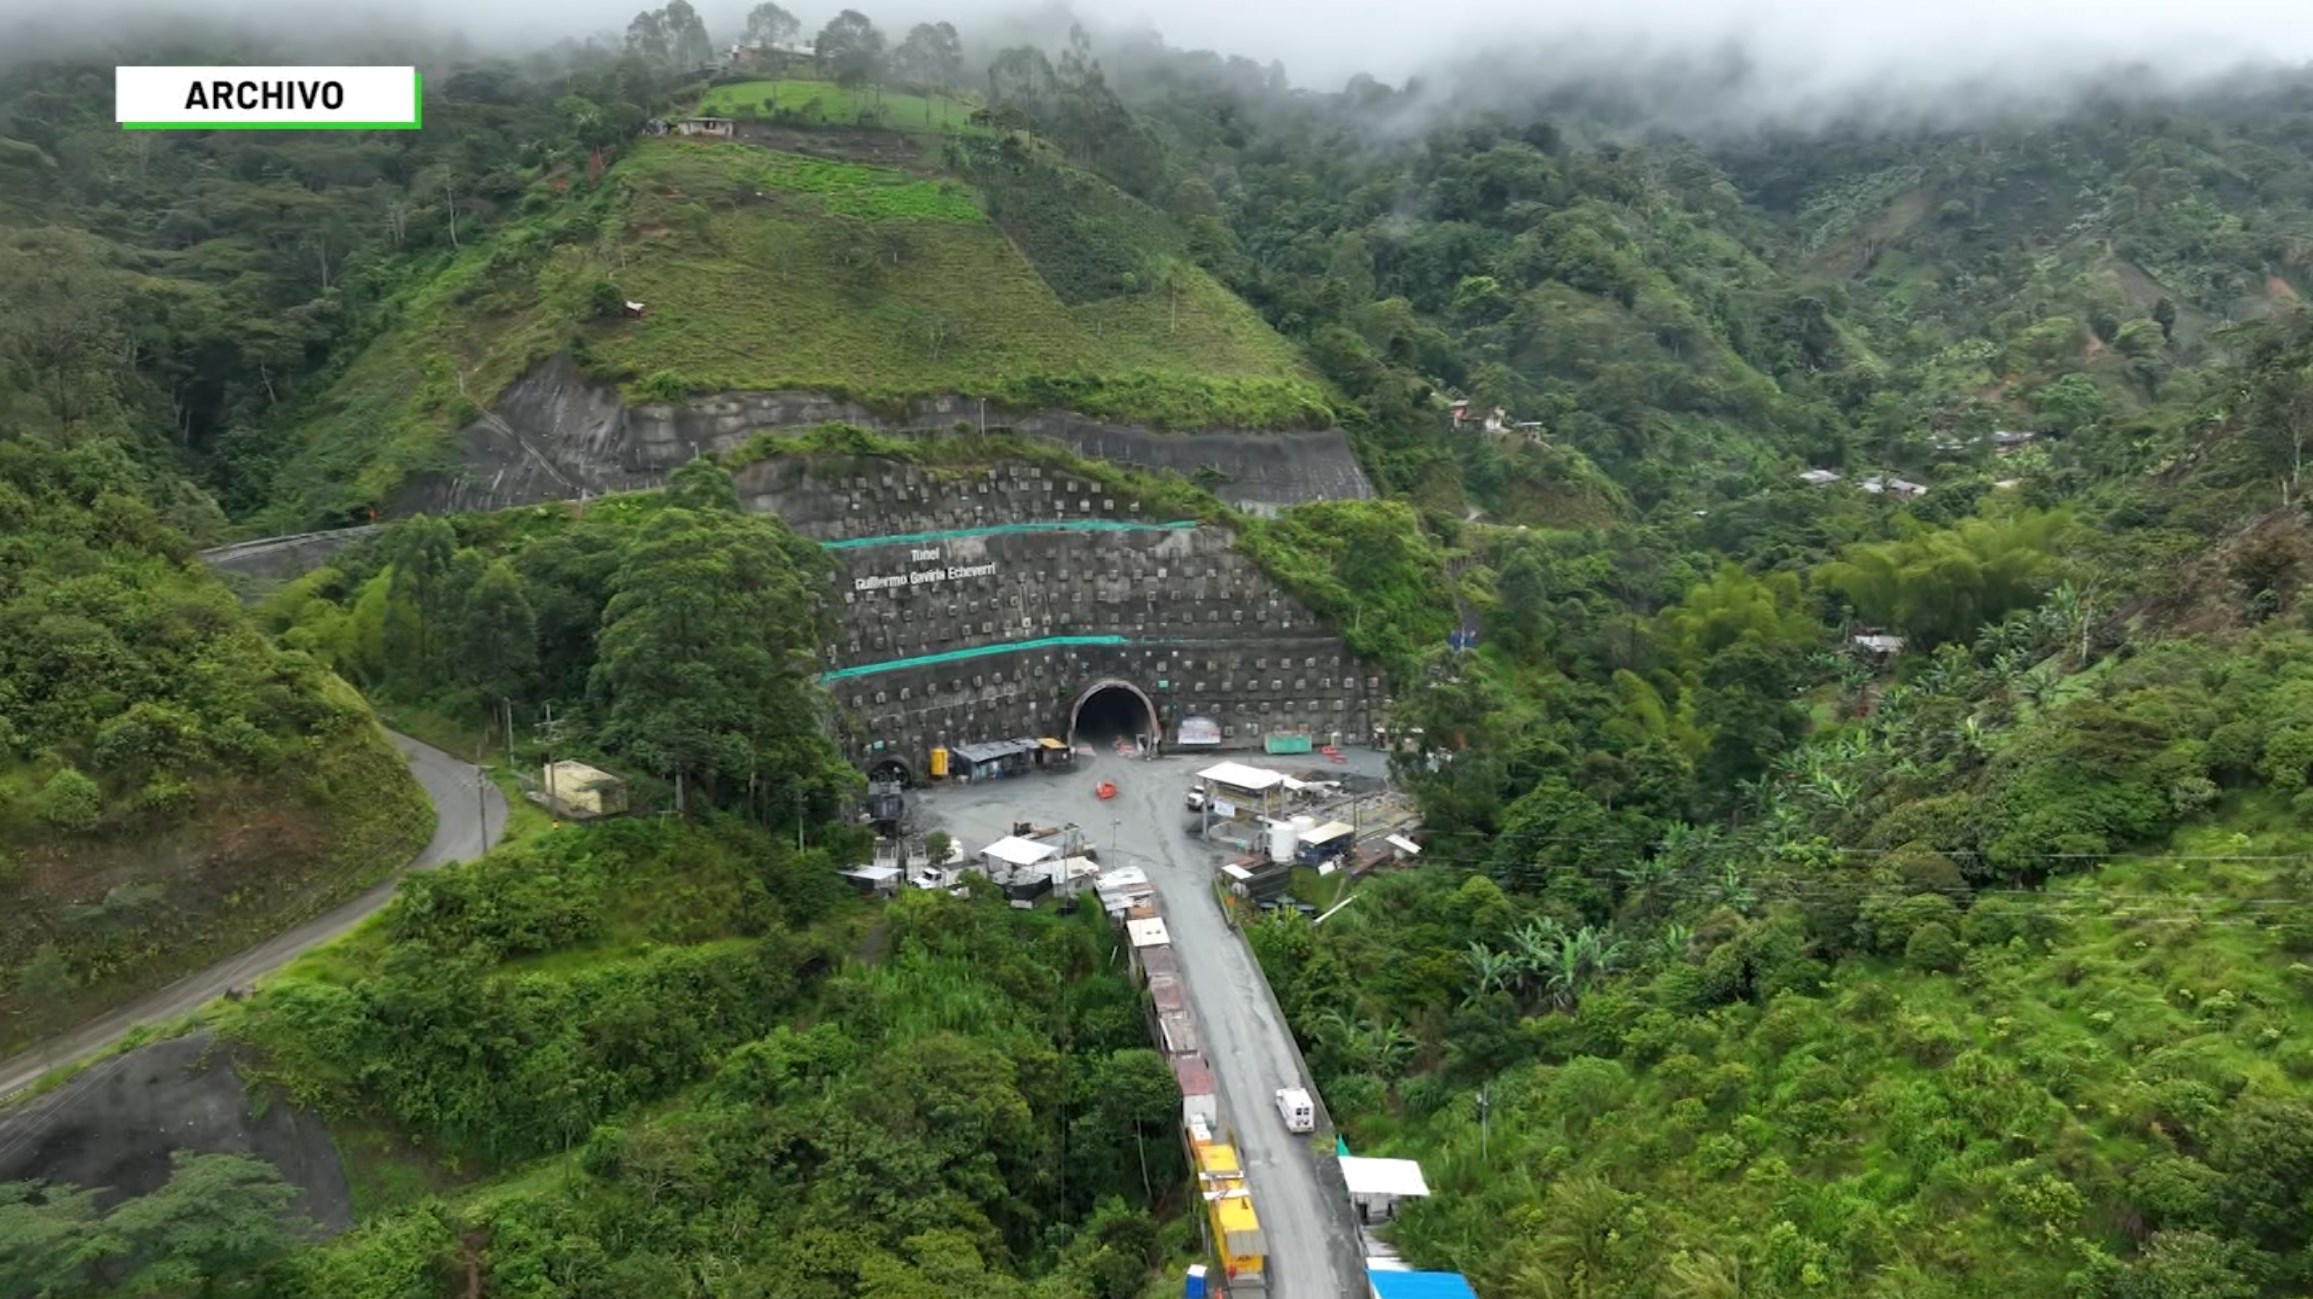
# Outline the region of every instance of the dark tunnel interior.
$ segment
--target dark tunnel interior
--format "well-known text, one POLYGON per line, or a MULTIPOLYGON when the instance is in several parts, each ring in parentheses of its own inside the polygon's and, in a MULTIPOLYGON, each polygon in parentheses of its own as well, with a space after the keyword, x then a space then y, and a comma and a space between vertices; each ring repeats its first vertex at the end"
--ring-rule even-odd
POLYGON ((1098 744, 1122 738, 1132 738, 1151 734, 1154 730, 1154 719, 1141 697, 1129 688, 1119 685, 1109 685, 1095 691, 1079 705, 1073 724, 1076 741, 1098 744))

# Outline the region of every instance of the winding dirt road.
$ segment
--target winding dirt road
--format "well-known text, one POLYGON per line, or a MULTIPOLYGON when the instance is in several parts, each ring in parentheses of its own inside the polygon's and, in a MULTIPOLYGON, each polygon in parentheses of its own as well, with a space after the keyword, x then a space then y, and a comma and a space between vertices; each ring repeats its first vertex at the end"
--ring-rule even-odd
MULTIPOLYGON (((398 872, 335 908, 97 1018, 56 1040, 0 1063, 0 1103, 4 1103, 48 1071, 108 1047, 138 1025, 180 1017, 232 989, 276 969, 310 949, 351 929, 391 899, 403 872, 398 872)), ((501 790, 480 778, 476 767, 408 737, 388 732, 436 809, 437 825, 430 843, 404 870, 423 870, 479 856, 503 833, 508 811, 501 790)))

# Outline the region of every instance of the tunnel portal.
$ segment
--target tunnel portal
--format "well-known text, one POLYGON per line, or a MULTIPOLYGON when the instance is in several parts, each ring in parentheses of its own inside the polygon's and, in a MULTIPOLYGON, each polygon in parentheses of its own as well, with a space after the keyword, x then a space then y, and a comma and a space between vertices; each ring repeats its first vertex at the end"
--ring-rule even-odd
POLYGON ((1070 715, 1069 744, 1087 743, 1097 746, 1107 745, 1119 739, 1159 738, 1155 706, 1147 694, 1138 687, 1121 679, 1110 678, 1094 682, 1080 693, 1070 715))

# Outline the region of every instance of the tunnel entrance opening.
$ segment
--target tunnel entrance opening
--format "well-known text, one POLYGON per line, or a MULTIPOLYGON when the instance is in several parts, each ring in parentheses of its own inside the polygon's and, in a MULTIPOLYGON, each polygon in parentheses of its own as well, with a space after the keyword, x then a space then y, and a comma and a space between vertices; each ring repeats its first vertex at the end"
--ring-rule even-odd
POLYGON ((1143 691, 1127 682, 1112 679, 1094 683, 1079 694, 1071 715, 1069 740, 1072 746, 1081 743, 1103 748, 1120 740, 1155 740, 1157 731, 1156 711, 1153 704, 1143 691))
POLYGON ((906 763, 898 759, 884 759, 870 767, 867 774, 870 781, 878 783, 888 782, 895 783, 904 788, 911 787, 914 783, 912 774, 906 763))

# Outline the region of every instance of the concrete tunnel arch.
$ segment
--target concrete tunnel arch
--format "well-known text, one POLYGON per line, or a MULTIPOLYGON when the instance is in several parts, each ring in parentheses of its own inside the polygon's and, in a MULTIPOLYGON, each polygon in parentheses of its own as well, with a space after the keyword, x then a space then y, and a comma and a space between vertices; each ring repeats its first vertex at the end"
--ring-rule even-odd
POLYGON ((1150 696, 1137 685, 1121 678, 1109 677, 1093 680, 1078 693, 1070 709, 1067 740, 1072 748, 1076 745, 1088 706, 1098 700, 1109 699, 1120 703, 1126 700, 1137 706, 1138 716, 1129 728, 1131 733, 1160 738, 1158 710, 1150 696))

